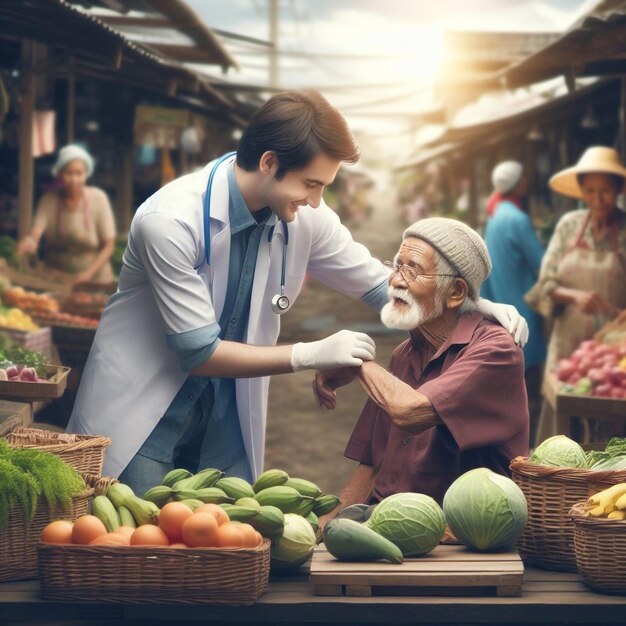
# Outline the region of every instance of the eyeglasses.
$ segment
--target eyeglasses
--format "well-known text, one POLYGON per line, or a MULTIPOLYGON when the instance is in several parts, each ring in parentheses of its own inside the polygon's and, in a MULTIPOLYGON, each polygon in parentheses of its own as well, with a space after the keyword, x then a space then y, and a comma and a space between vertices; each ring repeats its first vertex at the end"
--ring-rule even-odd
POLYGON ((399 272, 407 283, 413 283, 418 277, 437 276, 442 276, 459 277, 458 274, 440 273, 425 273, 419 272, 414 268, 404 264, 399 264, 389 261, 385 261, 384 266, 391 270, 390 277, 399 272))

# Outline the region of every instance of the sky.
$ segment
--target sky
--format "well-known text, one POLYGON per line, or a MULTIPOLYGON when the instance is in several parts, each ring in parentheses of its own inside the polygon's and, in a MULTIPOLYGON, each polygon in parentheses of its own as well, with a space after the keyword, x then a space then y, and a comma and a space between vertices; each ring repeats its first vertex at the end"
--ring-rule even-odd
MULTIPOLYGON (((448 30, 538 32, 561 33, 596 4, 598 0, 279 0, 279 88, 316 87, 344 113, 356 134, 401 135, 409 131, 407 114, 433 106, 431 88, 443 50, 442 33, 448 30)), ((187 0, 188 4, 213 28, 238 33, 265 41, 269 40, 269 0, 187 0)), ((201 68, 228 81, 268 85, 268 47, 226 38, 221 39, 241 66, 240 70, 230 70, 225 76, 213 68, 201 68)))

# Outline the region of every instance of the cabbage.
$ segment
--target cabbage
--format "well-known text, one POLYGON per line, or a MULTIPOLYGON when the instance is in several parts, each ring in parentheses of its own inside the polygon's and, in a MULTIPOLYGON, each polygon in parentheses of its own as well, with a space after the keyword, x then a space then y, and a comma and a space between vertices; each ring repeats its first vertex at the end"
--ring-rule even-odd
POLYGON ((542 465, 558 467, 588 468, 587 456, 579 444, 563 435, 557 435, 547 439, 536 448, 530 458, 530 462, 542 465))
POLYGON ((493 472, 486 468, 479 468, 466 472, 454 481, 445 494, 443 504, 445 517, 453 533, 464 544, 480 550, 492 550, 513 545, 521 534, 527 521, 528 515, 526 499, 522 491, 511 479, 493 472))
POLYGON ((316 543, 316 537, 310 523, 306 519, 299 515, 291 513, 284 514, 284 527, 283 534, 277 541, 273 542, 270 555, 272 568, 281 569, 285 569, 298 566, 304 563, 312 556, 316 543))
POLYGON ((399 547, 405 557, 426 554, 436 547, 443 537, 445 530, 445 520, 443 512, 435 500, 426 495, 417 493, 398 493, 384 499, 377 505, 369 519, 364 523, 373 530, 399 547))

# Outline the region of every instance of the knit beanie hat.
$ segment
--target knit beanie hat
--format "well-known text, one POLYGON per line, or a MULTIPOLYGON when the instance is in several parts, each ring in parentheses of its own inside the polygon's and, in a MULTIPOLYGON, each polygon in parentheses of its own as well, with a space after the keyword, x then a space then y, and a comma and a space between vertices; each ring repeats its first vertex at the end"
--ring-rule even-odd
POLYGON ((491 271, 492 265, 488 250, 482 238, 472 229, 461 221, 447 218, 434 217, 420 220, 409 227, 404 231, 403 238, 415 237, 426 241, 442 255, 468 284, 470 298, 475 301, 478 297, 482 284, 491 271))
POLYGON ((522 176, 523 170, 523 166, 519 163, 515 161, 505 161, 498 164, 494 169, 492 173, 492 183, 495 190, 500 193, 504 194, 512 190, 519 182, 522 176))

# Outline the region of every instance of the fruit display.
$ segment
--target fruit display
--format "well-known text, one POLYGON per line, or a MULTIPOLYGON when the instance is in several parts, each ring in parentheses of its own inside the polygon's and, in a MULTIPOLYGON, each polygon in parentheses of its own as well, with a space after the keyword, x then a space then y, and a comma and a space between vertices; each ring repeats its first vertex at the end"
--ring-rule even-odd
POLYGON ((626 343, 601 343, 595 339, 582 342, 578 349, 571 356, 559 360, 557 364, 556 373, 557 380, 562 383, 559 391, 576 395, 620 399, 626 399, 626 343))
POLYGON ((2 293, 2 299, 5 305, 9 307, 16 307, 25 311, 45 311, 58 312, 60 309, 58 301, 52 296, 48 294, 38 294, 34 292, 25 290, 21 287, 17 286, 13 286, 5 289, 2 293))
POLYGON ((96 329, 98 326, 98 320, 92 318, 70 314, 70 313, 43 311, 38 311, 34 315, 39 323, 52 325, 78 327, 92 329, 96 329))
POLYGON ((586 515, 597 518, 604 518, 612 520, 626 520, 626 483, 619 483, 604 490, 591 495, 585 506, 586 515))
POLYGON ((7 329, 28 332, 38 331, 40 328, 34 321, 31 316, 20 309, 15 307, 11 308, 0 307, 0 327, 3 327, 7 329))
POLYGON ((128 485, 118 482, 109 486, 106 493, 94 497, 90 514, 77 519, 71 529, 53 522, 42 532, 41 542, 89 545, 194 548, 254 548, 262 545, 264 538, 271 539, 276 556, 275 561, 286 567, 296 566, 309 558, 315 545, 318 519, 314 511, 328 512, 339 502, 335 495, 325 494, 315 483, 302 479, 291 479, 283 470, 269 470, 261 475, 254 486, 240 478, 224 476, 222 471, 211 467, 194 474, 184 469, 174 469, 167 473, 160 484, 149 489, 139 498, 128 485))

